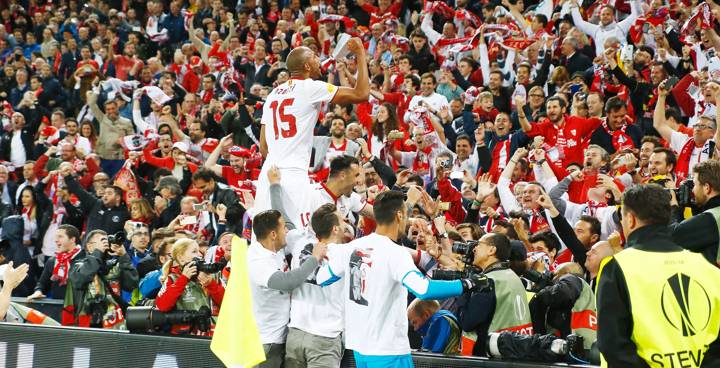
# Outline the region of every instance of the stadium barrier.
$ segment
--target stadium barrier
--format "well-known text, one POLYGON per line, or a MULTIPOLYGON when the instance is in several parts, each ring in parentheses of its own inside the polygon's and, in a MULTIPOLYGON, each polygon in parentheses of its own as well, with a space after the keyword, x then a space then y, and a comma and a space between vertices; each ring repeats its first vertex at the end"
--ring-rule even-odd
MULTIPOLYGON (((202 337, 178 337, 174 336, 133 334, 123 331, 0 323, 0 367, 14 367, 31 368, 35 367, 110 368, 122 367, 143 368, 214 368, 223 366, 210 350, 210 340, 202 337)), ((421 368, 501 368, 514 368, 589 367, 591 366, 503 361, 469 357, 451 357, 427 353, 413 353, 413 359, 416 367, 421 368)), ((345 354, 342 367, 355 367, 350 351, 345 354)))

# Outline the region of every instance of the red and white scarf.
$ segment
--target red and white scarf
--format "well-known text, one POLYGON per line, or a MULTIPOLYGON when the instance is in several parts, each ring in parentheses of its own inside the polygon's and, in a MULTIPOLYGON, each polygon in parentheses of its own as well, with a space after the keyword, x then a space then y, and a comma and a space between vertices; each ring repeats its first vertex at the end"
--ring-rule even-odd
POLYGON ((59 282, 59 285, 65 285, 67 282, 71 259, 81 250, 80 246, 77 246, 70 251, 66 252, 56 252, 56 260, 52 275, 51 280, 59 282))
POLYGON ((543 211, 538 209, 531 212, 530 223, 530 232, 534 234, 535 233, 541 232, 549 229, 549 225, 547 220, 544 216, 543 211))
POLYGON ((607 207, 607 203, 599 202, 592 200, 588 200, 587 203, 587 214, 590 216, 595 217, 598 209, 601 208, 607 207))
POLYGON ((702 156, 703 152, 708 151, 708 158, 712 157, 712 153, 709 147, 709 140, 701 147, 696 147, 695 140, 690 138, 683 146, 678 156, 676 172, 678 178, 678 182, 685 180, 689 176, 691 165, 692 165, 691 160, 693 152, 697 148, 702 150, 698 154, 698 163, 702 161, 702 156))
POLYGON ((612 140, 612 144, 616 151, 617 152, 627 149, 634 149, 635 146, 630 136, 626 134, 627 124, 623 124, 621 128, 611 131, 607 123, 607 120, 604 120, 602 124, 603 129, 611 136, 612 140))

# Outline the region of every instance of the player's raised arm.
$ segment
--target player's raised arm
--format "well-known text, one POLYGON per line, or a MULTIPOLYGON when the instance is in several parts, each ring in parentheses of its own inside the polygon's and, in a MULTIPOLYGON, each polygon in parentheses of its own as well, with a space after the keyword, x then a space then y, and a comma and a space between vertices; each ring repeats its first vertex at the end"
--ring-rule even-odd
POLYGON ((364 47, 362 42, 359 38, 355 37, 348 41, 347 46, 349 51, 356 55, 358 70, 358 75, 355 86, 354 88, 344 87, 340 87, 331 102, 335 104, 351 104, 367 102, 368 101, 370 89, 366 56, 364 47))

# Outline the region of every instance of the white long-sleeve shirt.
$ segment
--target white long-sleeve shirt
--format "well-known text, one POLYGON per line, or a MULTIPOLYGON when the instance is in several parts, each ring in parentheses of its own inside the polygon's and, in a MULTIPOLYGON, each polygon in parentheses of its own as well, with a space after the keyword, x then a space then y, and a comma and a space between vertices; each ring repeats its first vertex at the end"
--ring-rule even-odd
POLYGON ((601 55, 604 51, 604 46, 605 42, 608 38, 615 37, 623 43, 625 43, 627 35, 631 26, 640 15, 641 11, 640 5, 637 0, 630 1, 631 10, 631 14, 623 20, 619 22, 613 22, 605 26, 590 23, 584 20, 581 15, 578 7, 573 7, 571 12, 574 24, 583 32, 594 40, 596 48, 596 55, 601 55))

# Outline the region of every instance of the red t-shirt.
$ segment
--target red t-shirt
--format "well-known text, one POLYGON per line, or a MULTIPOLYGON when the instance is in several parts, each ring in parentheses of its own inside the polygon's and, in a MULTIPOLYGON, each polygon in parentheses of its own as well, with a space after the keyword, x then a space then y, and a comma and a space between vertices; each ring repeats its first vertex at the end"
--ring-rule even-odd
POLYGON ((116 74, 116 78, 123 80, 127 80, 129 75, 130 71, 137 61, 141 64, 137 69, 138 72, 142 67, 142 61, 131 58, 124 55, 117 55, 114 59, 115 68, 116 74))
POLYGON ((260 171, 256 169, 252 170, 248 176, 248 171, 244 171, 238 174, 229 166, 222 166, 222 175, 227 181, 230 186, 238 188, 243 188, 245 187, 243 182, 249 180, 255 180, 259 177, 260 171))

